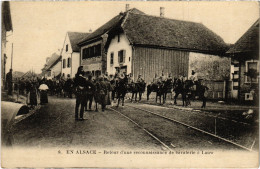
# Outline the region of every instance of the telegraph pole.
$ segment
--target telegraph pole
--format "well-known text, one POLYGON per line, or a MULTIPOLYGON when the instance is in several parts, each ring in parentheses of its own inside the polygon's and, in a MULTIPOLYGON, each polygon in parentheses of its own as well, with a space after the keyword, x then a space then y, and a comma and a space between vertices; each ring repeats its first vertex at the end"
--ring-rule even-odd
POLYGON ((12 42, 12 46, 11 57, 11 68, 12 70, 13 60, 13 44, 12 42))

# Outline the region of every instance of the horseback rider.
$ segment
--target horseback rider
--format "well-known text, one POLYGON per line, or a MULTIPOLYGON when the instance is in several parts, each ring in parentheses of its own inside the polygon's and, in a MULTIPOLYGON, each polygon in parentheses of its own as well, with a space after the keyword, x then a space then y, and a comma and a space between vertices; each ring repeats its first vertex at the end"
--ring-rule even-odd
POLYGON ((144 81, 141 74, 140 73, 136 82, 139 83, 143 83, 144 81))
POLYGON ((157 74, 158 73, 155 73, 155 77, 153 79, 152 84, 157 84, 159 80, 159 78, 157 74))
POLYGON ((134 83, 133 77, 131 73, 130 73, 128 77, 129 77, 128 80, 129 85, 130 84, 134 83))
POLYGON ((164 75, 164 71, 162 71, 162 75, 160 77, 161 82, 165 82, 167 79, 168 78, 164 75))
POLYGON ((198 85, 198 81, 197 74, 193 69, 190 77, 189 80, 191 80, 193 84, 192 89, 192 90, 196 91, 196 86, 198 85))

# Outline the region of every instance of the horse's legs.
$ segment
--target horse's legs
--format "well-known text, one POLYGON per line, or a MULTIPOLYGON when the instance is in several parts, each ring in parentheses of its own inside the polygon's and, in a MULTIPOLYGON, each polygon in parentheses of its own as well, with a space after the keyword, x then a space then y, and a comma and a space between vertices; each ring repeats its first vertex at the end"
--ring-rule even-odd
POLYGON ((135 103, 137 100, 137 92, 135 92, 135 103))
POLYGON ((202 96, 202 101, 203 103, 201 108, 205 108, 206 106, 206 97, 204 96, 202 96))
POLYGON ((174 104, 177 104, 177 98, 179 94, 179 93, 176 92, 174 98, 174 104))
POLYGON ((133 101, 134 93, 132 91, 131 103, 133 101))
POLYGON ((149 100, 150 91, 148 87, 147 90, 147 100, 149 100))
POLYGON ((117 97, 118 101, 117 107, 119 107, 120 101, 120 95, 119 93, 117 97))
POLYGON ((156 91, 156 102, 157 104, 158 93, 156 91))
POLYGON ((139 101, 141 101, 142 96, 142 92, 139 92, 139 101))

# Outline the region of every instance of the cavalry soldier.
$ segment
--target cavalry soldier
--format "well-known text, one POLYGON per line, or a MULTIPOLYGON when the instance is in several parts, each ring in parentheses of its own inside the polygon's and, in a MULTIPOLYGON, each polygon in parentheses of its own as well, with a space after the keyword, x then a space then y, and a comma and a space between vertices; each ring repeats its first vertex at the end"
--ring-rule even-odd
POLYGON ((197 73, 193 70, 192 71, 191 75, 189 79, 190 80, 193 82, 194 86, 193 85, 193 90, 196 90, 196 86, 198 83, 197 73))
POLYGON ((163 70, 162 73, 162 74, 160 78, 161 82, 165 82, 167 79, 166 75, 165 77, 163 70))
POLYGON ((86 101, 86 80, 84 76, 83 66, 80 66, 78 69, 75 79, 76 93, 76 99, 75 116, 75 120, 84 120, 83 118, 84 108, 86 101), (78 111, 80 105, 80 118, 78 118, 78 111))
POLYGON ((86 97, 85 110, 87 110, 87 105, 89 101, 89 111, 91 111, 92 103, 93 100, 95 87, 93 81, 92 82, 92 77, 91 73, 88 77, 88 80, 86 82, 86 97))
POLYGON ((191 75, 189 79, 193 81, 194 83, 198 81, 197 74, 193 69, 191 75))
POLYGON ((140 73, 136 82, 139 83, 143 83, 144 81, 141 74, 140 73))
POLYGON ((158 77, 157 73, 155 73, 155 77, 153 79, 152 84, 158 84, 160 81, 160 77, 158 77))

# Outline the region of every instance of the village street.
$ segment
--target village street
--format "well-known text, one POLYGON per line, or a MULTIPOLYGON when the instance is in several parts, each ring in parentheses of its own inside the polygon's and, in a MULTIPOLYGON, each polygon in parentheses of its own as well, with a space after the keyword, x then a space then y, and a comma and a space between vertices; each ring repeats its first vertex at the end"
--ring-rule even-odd
MULTIPOLYGON (((156 116, 147 113, 141 110, 142 109, 160 112, 166 116, 190 123, 191 125, 204 123, 204 130, 206 126, 211 126, 211 120, 203 118, 204 116, 194 114, 190 111, 186 111, 138 103, 134 104, 128 103, 123 107, 118 108, 114 107, 109 108, 103 113, 100 108, 98 112, 92 111, 86 111, 84 115, 85 121, 75 121, 74 114, 75 99, 59 98, 53 96, 49 98, 49 103, 43 106, 34 114, 16 124, 13 128, 13 136, 14 138, 13 147, 17 147, 58 148, 83 147, 87 148, 132 149, 159 150, 166 150, 167 146, 172 149, 211 149, 242 150, 242 149, 224 141, 210 136, 179 124, 171 122, 156 116), (157 140, 154 137, 166 144, 166 148, 157 140), (148 135, 147 131, 153 135, 148 135)), ((239 141, 245 145, 250 147, 252 143, 245 143, 245 140, 239 141)))

